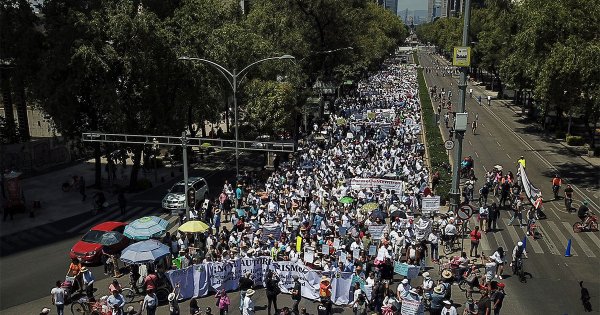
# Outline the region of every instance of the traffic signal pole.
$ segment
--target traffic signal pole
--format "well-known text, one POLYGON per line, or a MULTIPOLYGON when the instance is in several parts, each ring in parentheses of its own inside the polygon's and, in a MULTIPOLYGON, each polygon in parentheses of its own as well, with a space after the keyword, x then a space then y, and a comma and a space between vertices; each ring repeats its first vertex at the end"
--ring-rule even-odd
MULTIPOLYGON (((462 159, 462 146, 465 133, 465 130, 458 131, 455 126, 455 134, 458 144, 456 147, 455 151, 453 167, 452 188, 450 193, 452 210, 457 213, 460 203, 460 166, 462 159)), ((459 97, 459 113, 465 113, 465 109, 467 80, 467 67, 461 67, 460 80, 458 86, 460 90, 459 97)), ((468 41, 470 17, 470 0, 465 0, 462 46, 465 47, 468 45, 468 41)), ((455 119, 455 124, 459 120, 455 119)))

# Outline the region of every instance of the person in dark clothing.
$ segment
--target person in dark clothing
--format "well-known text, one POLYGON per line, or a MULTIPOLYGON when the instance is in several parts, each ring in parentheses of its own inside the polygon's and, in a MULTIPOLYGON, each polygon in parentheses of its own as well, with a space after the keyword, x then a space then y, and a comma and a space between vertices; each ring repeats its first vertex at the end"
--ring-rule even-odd
POLYGON ((243 313, 242 308, 243 310, 243 302, 245 298, 247 290, 251 289, 254 285, 254 283, 251 277, 252 277, 250 273, 247 273, 241 277, 240 278, 239 282, 240 294, 240 306, 239 308, 241 313, 243 313))
POLYGON ((505 295, 504 288, 505 287, 504 283, 498 283, 497 288, 496 290, 492 291, 490 298, 492 302, 492 307, 494 311, 494 315, 499 315, 505 295))
POLYGON ((583 287, 583 281, 580 281, 579 283, 581 290, 581 300, 583 304, 585 312, 592 312, 592 306, 590 301, 591 299, 589 292, 587 288, 583 287))
POLYGON ((125 214, 126 213, 127 201, 124 195, 124 192, 121 190, 118 195, 118 202, 121 214, 125 214))
POLYGON ((509 181, 505 181, 505 182, 501 184, 501 197, 499 203, 500 207, 506 208, 506 201, 508 201, 510 193, 510 189, 511 189, 510 183, 507 182, 509 181))
POLYGON ((492 203, 488 210, 488 214, 487 231, 492 231, 490 230, 496 231, 497 229, 497 221, 500 215, 499 209, 495 203, 492 203))
POLYGON ((268 314, 271 315, 271 305, 275 306, 273 307, 276 315, 278 311, 277 302, 277 297, 280 293, 279 285, 279 279, 277 275, 273 272, 269 271, 267 275, 267 279, 265 288, 266 290, 266 294, 268 301, 268 314))
POLYGON ((298 307, 301 300, 301 284, 297 275, 295 275, 293 279, 294 279, 294 286, 292 290, 292 296, 291 294, 292 299, 294 302, 293 306, 292 311, 295 315, 299 315, 299 309, 298 307))
POLYGON ((492 307, 491 309, 492 302, 488 295, 487 291, 484 291, 481 297, 477 303, 478 309, 478 315, 490 315, 492 312, 492 307))
POLYGON ((85 180, 83 176, 80 176, 79 179, 79 191, 82 196, 82 202, 84 202, 86 200, 87 196, 85 192, 86 187, 85 182, 85 180))

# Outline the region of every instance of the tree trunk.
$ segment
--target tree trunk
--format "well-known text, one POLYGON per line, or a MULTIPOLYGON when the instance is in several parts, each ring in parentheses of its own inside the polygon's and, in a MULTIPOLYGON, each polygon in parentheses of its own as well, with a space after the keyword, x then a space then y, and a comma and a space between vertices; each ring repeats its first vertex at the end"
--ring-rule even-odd
POLYGON ((20 75, 16 80, 16 104, 17 114, 19 125, 19 136, 21 141, 24 142, 28 141, 30 138, 29 126, 27 109, 27 105, 25 91, 25 86, 23 78, 20 75))
POLYGON ((4 106, 5 126, 5 136, 9 143, 13 143, 16 139, 15 138, 15 124, 13 106, 11 90, 9 70, 4 68, 0 68, 0 81, 4 106))
POLYGON ((132 159, 133 161, 133 165, 131 171, 130 179, 130 183, 129 185, 131 190, 134 191, 137 189, 137 184, 140 167, 141 161, 141 155, 142 149, 138 147, 137 147, 133 149, 133 155, 132 159))

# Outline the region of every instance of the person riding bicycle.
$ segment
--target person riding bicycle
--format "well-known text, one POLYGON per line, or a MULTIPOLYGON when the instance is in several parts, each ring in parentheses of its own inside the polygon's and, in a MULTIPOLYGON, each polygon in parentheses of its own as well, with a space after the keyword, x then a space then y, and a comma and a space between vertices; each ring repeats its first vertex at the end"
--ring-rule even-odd
POLYGON ((122 292, 122 288, 120 284, 117 279, 113 279, 112 283, 109 286, 108 291, 112 293, 112 292, 116 290, 116 291, 120 293, 122 292))
POLYGON ((125 305, 125 300, 123 296, 119 291, 113 289, 112 294, 112 295, 108 297, 107 302, 108 306, 111 307, 112 313, 112 315, 122 315, 123 313, 123 308, 125 305))
POLYGON ((567 209, 567 211, 571 212, 571 206, 573 193, 574 191, 570 184, 567 184, 566 188, 564 190, 565 205, 567 209))
POLYGON ((589 217, 589 213, 590 211, 587 205, 588 205, 588 201, 586 200, 585 199, 580 207, 579 206, 578 212, 577 214, 581 221, 583 225, 585 225, 588 217, 589 217))
POLYGON ((519 241, 515 247, 513 248, 512 257, 512 262, 509 266, 513 267, 513 273, 516 273, 518 265, 517 266, 518 261, 524 257, 527 258, 527 253, 525 248, 523 242, 519 241))
POLYGON ((554 178, 552 180, 552 190, 554 194, 554 198, 557 199, 558 199, 559 196, 558 195, 560 187, 561 187, 562 181, 559 175, 557 173, 554 178))

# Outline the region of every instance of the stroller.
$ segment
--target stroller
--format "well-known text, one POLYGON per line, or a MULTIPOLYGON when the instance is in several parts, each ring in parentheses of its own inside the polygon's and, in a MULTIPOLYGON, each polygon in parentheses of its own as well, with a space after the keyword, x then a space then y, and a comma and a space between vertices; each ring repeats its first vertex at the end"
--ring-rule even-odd
POLYGON ((65 294, 65 304, 69 304, 72 302, 72 298, 75 292, 74 284, 76 283, 76 277, 72 277, 67 275, 64 282, 62 282, 61 287, 64 290, 65 294))

